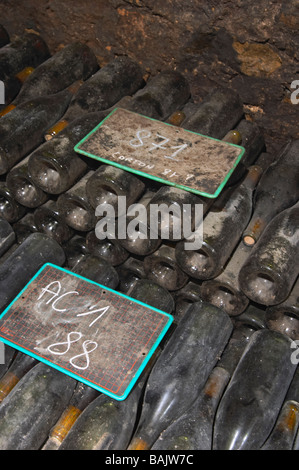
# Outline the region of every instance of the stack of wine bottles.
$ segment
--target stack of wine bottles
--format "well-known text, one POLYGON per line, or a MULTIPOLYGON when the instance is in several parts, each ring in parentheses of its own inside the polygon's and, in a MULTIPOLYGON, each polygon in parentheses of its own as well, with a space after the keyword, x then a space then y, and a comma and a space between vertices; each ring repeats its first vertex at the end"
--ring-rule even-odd
MULTIPOLYGON (((295 139, 283 144, 277 154, 267 153, 262 131, 256 124, 245 119, 241 99, 233 89, 215 88, 200 102, 195 101, 185 76, 175 70, 164 70, 145 80, 144 69, 130 57, 120 55, 102 67, 89 46, 78 42, 68 44, 52 55, 42 37, 31 32, 13 39, 0 24, 0 79, 5 83, 6 103, 0 107, 0 302, 1 313, 44 263, 51 262, 173 315, 174 323, 126 400, 119 402, 10 347, 5 346, 5 364, 0 364, 0 449, 118 450, 299 449, 299 376, 297 372, 299 332, 299 266, 299 141, 295 139), (73 148, 117 106, 198 133, 243 146, 246 152, 219 197, 210 199, 135 175, 77 154, 73 148), (175 212, 157 225, 158 237, 150 238, 150 226, 144 227, 146 237, 98 237, 96 229, 99 218, 95 210, 99 204, 110 203, 118 216, 118 196, 126 196, 127 207, 138 201, 148 210, 151 204, 175 205, 182 212, 184 204, 203 205, 203 218, 197 225, 192 218, 189 235, 174 236, 175 212), (186 249, 198 232, 204 234, 201 248, 186 249), (169 238, 163 238, 165 223, 169 229, 169 238)), ((133 217, 126 214, 127 225, 133 217)))

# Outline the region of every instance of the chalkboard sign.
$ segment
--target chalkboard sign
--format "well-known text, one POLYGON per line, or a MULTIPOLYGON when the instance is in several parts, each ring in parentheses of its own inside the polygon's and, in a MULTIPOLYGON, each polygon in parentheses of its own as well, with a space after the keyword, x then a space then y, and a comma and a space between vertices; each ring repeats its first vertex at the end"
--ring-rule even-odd
POLYGON ((157 309, 80 276, 48 262, 37 273, 34 277, 0 316, 0 336, 4 342, 33 357, 118 400, 125 399, 148 362, 173 320, 172 316, 157 309))
POLYGON ((243 147, 196 133, 150 118, 117 107, 94 129, 74 147, 76 152, 134 173, 170 185, 210 198, 214 198, 218 196, 238 164, 245 150, 243 147))

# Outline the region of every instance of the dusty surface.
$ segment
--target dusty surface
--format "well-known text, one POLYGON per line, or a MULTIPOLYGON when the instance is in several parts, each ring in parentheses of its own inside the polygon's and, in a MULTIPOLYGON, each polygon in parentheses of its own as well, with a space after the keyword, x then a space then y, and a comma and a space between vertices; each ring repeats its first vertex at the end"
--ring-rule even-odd
POLYGON ((239 91, 247 118, 256 121, 265 131, 266 142, 269 151, 281 145, 288 138, 298 138, 298 124, 299 104, 295 105, 291 103, 292 82, 298 78, 299 37, 298 33, 299 19, 299 8, 296 0, 283 1, 275 0, 212 0, 208 1, 158 0, 103 0, 93 1, 67 0, 63 2, 56 0, 47 0, 19 2, 15 0, 2 0, 0 7, 1 22, 7 29, 10 35, 21 34, 26 29, 32 29, 41 33, 47 42, 52 53, 73 40, 80 40, 93 48, 101 66, 117 55, 127 54, 143 66, 146 75, 155 75, 158 71, 170 68, 181 71, 189 80, 194 100, 198 103, 215 85, 225 85, 239 91))

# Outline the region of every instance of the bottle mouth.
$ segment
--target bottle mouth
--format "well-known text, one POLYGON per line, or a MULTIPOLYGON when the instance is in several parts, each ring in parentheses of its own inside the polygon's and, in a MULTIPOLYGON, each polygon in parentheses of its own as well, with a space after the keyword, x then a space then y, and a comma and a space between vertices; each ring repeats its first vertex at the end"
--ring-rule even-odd
POLYGON ((247 296, 252 300, 263 305, 272 305, 277 304, 284 300, 284 298, 280 299, 281 295, 279 291, 278 284, 276 277, 274 273, 259 271, 257 272, 248 272, 245 281, 246 285, 242 288, 247 296))
POLYGON ((270 308, 266 311, 265 322, 268 328, 271 330, 277 331, 286 335, 293 340, 299 339, 299 313, 294 311, 293 307, 287 308, 289 307, 276 307, 270 308))
POLYGON ((47 195, 39 188, 34 185, 29 179, 22 177, 18 177, 20 178, 15 178, 14 183, 12 188, 11 186, 11 191, 16 201, 28 208, 35 208, 47 200, 47 195))
POLYGON ((35 154, 34 161, 31 161, 29 169, 30 175, 34 183, 43 190, 48 193, 53 194, 59 194, 64 190, 65 182, 68 181, 68 176, 66 171, 62 170, 62 168, 56 164, 54 160, 49 160, 40 155, 35 154))
POLYGON ((208 247, 203 244, 199 250, 183 250, 182 246, 182 250, 176 249, 176 258, 179 265, 190 277, 201 280, 205 280, 210 279, 218 274, 215 270, 215 263, 213 258, 208 247))
POLYGON ((153 281, 156 282, 167 290, 171 291, 179 289, 183 287, 186 283, 188 279, 187 275, 181 271, 179 267, 166 260, 162 260, 148 259, 145 263, 145 268, 148 278, 153 281))
POLYGON ((209 302, 217 307, 222 309, 230 316, 236 316, 242 313, 248 305, 249 301, 243 293, 239 291, 232 286, 216 281, 207 281, 202 284, 202 291, 201 289, 202 296, 205 301, 209 302))
POLYGON ((64 216, 66 223, 71 227, 76 230, 81 231, 85 231, 94 230, 96 221, 93 213, 81 201, 74 199, 66 199, 64 198, 58 206, 64 216))

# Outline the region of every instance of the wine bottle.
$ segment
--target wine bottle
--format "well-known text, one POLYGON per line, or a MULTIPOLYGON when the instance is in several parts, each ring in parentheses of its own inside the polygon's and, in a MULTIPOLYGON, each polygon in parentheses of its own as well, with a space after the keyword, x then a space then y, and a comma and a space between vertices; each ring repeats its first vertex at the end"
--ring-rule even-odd
POLYGON ((40 233, 33 233, 28 236, 24 242, 17 246, 13 253, 2 262, 0 266, 0 310, 2 311, 14 298, 38 270, 47 262, 62 266, 65 260, 65 256, 63 250, 57 242, 44 234, 40 233))
POLYGON ((125 262, 115 268, 117 272, 120 280, 118 289, 122 292, 127 293, 129 296, 131 290, 138 280, 145 278, 145 274, 144 270, 143 261, 140 259, 130 256, 125 262))
POLYGON ((175 303, 174 321, 177 322, 183 317, 193 303, 201 301, 201 285, 192 281, 188 281, 187 284, 177 291, 173 291, 173 295, 175 303))
POLYGON ((5 27, 1 24, 0 25, 0 48, 2 48, 2 47, 10 42, 10 37, 8 32, 5 27))
POLYGON ((77 382, 74 392, 69 403, 50 433, 49 437, 44 445, 43 444, 42 450, 57 450, 71 429, 78 418, 86 407, 88 407, 90 403, 99 396, 100 392, 80 382, 77 382))
POLYGON ((26 373, 39 362, 32 357, 19 351, 17 351, 16 355, 11 365, 0 381, 0 403, 7 397, 12 390, 26 373))
MULTIPOLYGON (((118 217, 126 213, 126 209, 138 199, 144 191, 145 185, 141 180, 131 173, 116 167, 109 165, 101 165, 94 173, 88 181, 86 185, 86 191, 88 199, 93 208, 96 209, 100 205, 104 205, 108 204, 112 206, 115 216, 118 217), (125 196, 124 204, 120 207, 119 198, 121 196, 125 196)), ((101 214, 95 214, 99 216, 103 214, 101 214)))
POLYGON ((176 246, 176 260, 180 267, 191 277, 197 279, 205 280, 213 278, 220 274, 240 239, 243 231, 250 219, 252 211, 252 198, 254 189, 261 175, 262 169, 257 166, 251 166, 246 177, 241 184, 237 185, 226 200, 226 193, 221 194, 217 203, 217 208, 212 206, 202 223, 202 246, 196 250, 186 250, 184 247, 185 241, 179 242, 176 246))
POLYGON ((262 446, 269 435, 277 418, 286 393, 295 372, 296 367, 290 360, 290 346, 291 340, 284 335, 267 329, 262 329, 253 334, 237 366, 220 402, 216 415, 214 427, 213 450, 257 450, 262 446))
POLYGON ((243 107, 239 95, 232 90, 228 89, 220 88, 210 92, 197 107, 196 111, 183 121, 181 127, 188 130, 215 138, 221 139, 225 136, 227 132, 234 128, 236 124, 240 121, 243 115, 243 107))
POLYGON ((0 381, 3 376, 4 376, 11 365, 16 356, 17 352, 16 349, 1 342, 1 349, 3 356, 2 355, 2 360, 0 364, 0 381))
POLYGON ((281 303, 288 297, 295 282, 299 272, 297 260, 299 253, 299 201, 290 208, 284 210, 273 218, 264 231, 259 240, 253 247, 249 257, 241 268, 238 276, 240 287, 247 297, 253 301, 265 305, 273 305, 281 303))
POLYGON ((59 196, 57 200, 57 206, 62 216, 67 224, 68 225, 75 230, 80 231, 87 232, 95 229, 97 219, 95 215, 95 210, 90 204, 86 192, 86 185, 90 177, 93 175, 94 171, 90 171, 85 175, 67 191, 59 196))
POLYGON ((77 119, 53 139, 44 143, 31 153, 28 162, 28 173, 33 182, 45 192, 51 194, 60 194, 71 188, 88 170, 88 165, 74 150, 74 146, 101 121, 104 115, 101 113, 91 113, 81 118, 77 119))
POLYGON ((217 358, 224 348, 232 331, 232 322, 225 312, 209 304, 203 302, 193 303, 188 314, 184 316, 178 325, 155 363, 147 382, 139 421, 134 436, 127 450, 146 450, 150 449, 161 433, 169 424, 180 416, 192 405, 206 381, 217 361, 217 358))
POLYGON ((19 72, 13 77, 11 77, 5 80, 5 102, 7 106, 4 105, 0 106, 0 117, 2 117, 17 106, 12 102, 16 97, 20 91, 23 85, 28 78, 35 69, 32 67, 26 67, 19 72))
POLYGON ((29 155, 23 159, 17 164, 7 173, 6 178, 6 184, 11 193, 13 197, 17 202, 25 207, 32 209, 37 207, 46 202, 50 196, 46 193, 33 182, 28 172, 28 167, 29 155))
POLYGON ((16 240, 18 244, 22 243, 31 233, 34 233, 38 231, 38 230, 34 221, 34 216, 32 212, 29 212, 26 214, 20 219, 12 225, 13 228, 15 232, 16 240))
POLYGON ((210 202, 207 200, 187 191, 177 188, 165 185, 159 189, 149 202, 147 207, 148 213, 148 220, 152 230, 159 238, 176 241, 189 236, 202 221, 202 216, 207 212, 210 202), (202 212, 197 212, 197 206, 201 206, 202 212), (161 212, 161 216, 159 219, 157 212, 161 212))
POLYGON ((250 221, 243 234, 243 239, 244 243, 251 246, 255 244, 270 221, 279 213, 285 209, 292 206, 298 201, 299 195, 298 170, 299 170, 297 154, 298 156, 299 140, 294 140, 287 143, 282 149, 275 160, 269 166, 264 172, 257 186, 254 197, 254 210, 250 221))
POLYGON ((43 142, 43 134, 46 128, 58 119, 63 113, 67 107, 71 98, 74 88, 70 87, 54 95, 45 96, 28 101, 18 106, 0 119, 0 136, 1 140, 0 153, 0 174, 4 174, 31 151, 43 142))
POLYGON ((87 247, 86 240, 86 236, 76 234, 64 243, 62 246, 64 250, 66 258, 66 264, 67 268, 72 269, 76 266, 79 261, 84 258, 86 254, 89 254, 89 251, 87 247))
POLYGON ((20 380, 0 406, 0 450, 38 450, 46 440, 50 430, 58 419, 70 400, 75 388, 76 382, 74 379, 43 363, 38 363, 20 380))
POLYGON ((17 37, 16 39, 2 47, 0 51, 0 80, 4 80, 8 77, 11 77, 15 75, 26 67, 30 66, 34 68, 50 57, 49 49, 42 37, 34 33, 26 33, 21 37, 17 37))
POLYGON ((81 117, 87 113, 96 112, 108 109, 116 103, 123 97, 135 93, 143 84, 143 76, 141 68, 138 63, 126 56, 122 56, 116 58, 103 67, 84 82, 72 100, 66 112, 60 121, 50 129, 48 131, 45 136, 46 140, 50 139, 77 117, 81 117))
POLYGON ((16 235, 14 230, 10 223, 5 219, 4 218, 0 218, 0 256, 2 256, 12 245, 15 241, 16 239, 16 235))
POLYGON ((279 304, 271 306, 266 309, 266 315, 265 320, 268 328, 285 334, 294 340, 299 339, 299 279, 298 277, 289 295, 286 300, 279 304))
POLYGON ((35 99, 39 97, 55 94, 70 86, 74 82, 87 79, 98 70, 99 66, 95 55, 91 49, 85 44, 78 42, 72 42, 61 49, 37 67, 24 83, 20 91, 13 104, 17 106, 29 100, 35 99))
POLYGON ((214 305, 224 309, 230 316, 235 316, 241 314, 245 310, 249 303, 249 299, 240 288, 238 275, 241 268, 249 256, 251 251, 251 247, 245 246, 241 240, 223 270, 216 278, 207 280, 202 283, 201 290, 202 298, 208 302, 210 302, 214 305))
POLYGON ((155 352, 130 393, 126 399, 122 401, 118 401, 106 395, 102 394, 93 400, 86 408, 79 417, 59 448, 59 450, 125 450, 130 440, 136 421, 138 414, 139 404, 147 377, 159 352, 155 352))
POLYGON ((181 415, 178 419, 174 421, 164 430, 151 448, 153 450, 211 450, 212 444, 213 421, 217 406, 220 400, 224 390, 229 380, 229 374, 226 370, 216 366, 212 371, 208 378, 203 390, 195 401, 187 411, 181 415))
POLYGON ((34 221, 39 232, 41 232, 47 235, 57 241, 60 245, 64 243, 71 238, 74 232, 66 223, 57 206, 56 201, 50 199, 45 203, 38 207, 34 212, 34 221))
POLYGON ((265 443, 261 448, 261 450, 279 450, 281 451, 292 450, 298 428, 299 424, 299 403, 295 401, 289 400, 284 402, 274 427, 265 443))
POLYGON ((6 182, 0 182, 0 216, 8 222, 12 224, 17 221, 25 215, 27 211, 26 207, 18 203, 13 196, 12 192, 8 188, 6 182))
POLYGON ((150 78, 144 87, 136 92, 128 105, 127 109, 149 117, 161 120, 165 120, 169 115, 179 107, 186 103, 190 96, 190 88, 187 79, 179 72, 171 70, 165 70, 150 78))
POLYGON ((117 287, 119 283, 119 277, 117 272, 113 266, 105 259, 100 257, 89 254, 87 254, 73 267, 72 271, 97 283, 113 289, 117 287))
POLYGON ((165 312, 171 314, 174 310, 175 306, 173 297, 169 292, 160 285, 148 279, 140 279, 135 282, 128 295, 133 298, 165 312))
POLYGON ((175 254, 175 247, 162 244, 155 252, 149 255, 144 258, 144 266, 146 277, 151 280, 159 284, 166 289, 170 291, 174 291, 182 288, 188 282, 188 276, 179 266, 176 261, 175 254))
POLYGON ((131 208, 127 213, 126 220, 127 233, 125 238, 118 238, 119 242, 126 250, 134 255, 143 256, 149 255, 158 249, 162 242, 158 235, 155 237, 151 237, 150 229, 148 221, 148 216, 147 207, 155 193, 147 189, 140 199, 137 200, 136 205, 131 208), (144 221, 143 217, 144 214, 144 221))
POLYGON ((91 254, 101 257, 105 259, 113 266, 117 266, 124 262, 129 256, 129 254, 120 244, 118 240, 108 233, 108 237, 104 239, 99 239, 94 231, 89 231, 86 237, 86 244, 87 248, 91 254))

